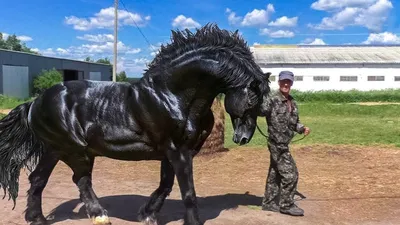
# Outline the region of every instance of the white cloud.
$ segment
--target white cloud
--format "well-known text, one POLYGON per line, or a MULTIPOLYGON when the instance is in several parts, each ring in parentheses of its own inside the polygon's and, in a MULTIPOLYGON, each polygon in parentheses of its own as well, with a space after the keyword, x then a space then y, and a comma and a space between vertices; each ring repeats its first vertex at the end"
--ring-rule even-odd
POLYGON ((98 34, 96 35, 86 34, 83 36, 77 36, 78 39, 84 40, 92 42, 101 43, 112 41, 114 41, 114 35, 110 34, 98 34))
POLYGON ((242 17, 238 16, 235 15, 237 14, 230 9, 228 7, 226 10, 226 13, 228 13, 228 20, 229 24, 234 25, 239 23, 242 19, 242 17))
POLYGON ((298 17, 287 18, 289 17, 286 16, 284 16, 279 18, 275 21, 271 22, 268 24, 269 26, 284 27, 292 27, 296 26, 298 21, 298 17))
POLYGON ((312 3, 311 8, 316 10, 329 11, 337 9, 339 9, 347 7, 357 7, 364 8, 377 1, 375 0, 319 0, 316 2, 312 3))
POLYGON ((239 24, 242 26, 248 26, 246 27, 254 26, 258 26, 267 25, 269 21, 269 19, 272 13, 275 12, 274 6, 272 4, 268 4, 266 9, 255 9, 252 11, 247 13, 244 17, 244 18, 240 16, 237 16, 235 12, 228 8, 226 9, 226 13, 228 13, 228 20, 231 25, 234 25, 239 24))
MULTIPOLYGON (((67 48, 49 48, 42 50, 38 49, 40 53, 44 55, 53 56, 59 56, 71 58, 84 58, 88 56, 94 57, 95 56, 101 57, 105 55, 113 55, 113 42, 106 42, 99 44, 85 44, 78 46, 71 46, 67 48)), ((127 55, 136 54, 142 51, 140 48, 133 48, 124 44, 123 42, 119 41, 117 44, 118 54, 123 55, 127 55)))
POLYGON ((330 11, 333 15, 330 17, 324 17, 320 24, 309 24, 309 27, 322 30, 343 30, 347 26, 360 26, 365 27, 374 32, 380 31, 389 14, 389 13, 393 6, 390 0, 320 0, 311 4, 311 8, 318 10, 330 11))
POLYGON ((197 28, 201 26, 201 25, 190 17, 188 19, 186 16, 182 15, 179 15, 173 20, 172 25, 173 27, 177 27, 181 29, 188 29, 197 28))
MULTIPOLYGON (((114 8, 112 7, 102 9, 92 17, 88 18, 79 18, 75 16, 66 16, 64 22, 69 25, 73 25, 73 28, 77 30, 82 30, 84 31, 94 29, 109 29, 113 28, 114 24, 114 8)), ((136 13, 131 13, 125 10, 118 10, 118 26, 134 26, 136 21, 137 26, 145 26, 147 22, 152 18, 149 16, 142 17, 142 16, 136 13)))
POLYGON ((388 32, 385 32, 381 33, 374 33, 370 34, 366 41, 363 42, 363 44, 400 44, 400 37, 392 33, 388 32))
MULTIPOLYGON (((34 39, 30 37, 25 35, 19 35, 21 36, 17 36, 17 39, 23 42, 26 42, 31 41, 34 39)), ((3 37, 3 39, 7 39, 9 35, 8 33, 2 33, 3 37)))
POLYGON ((264 29, 260 29, 260 35, 264 35, 268 36, 272 38, 290 38, 295 36, 293 32, 291 31, 285 30, 271 31, 271 30, 267 28, 262 28, 264 29))
POLYGON ((309 38, 305 39, 302 43, 299 44, 308 45, 326 45, 326 44, 322 39, 318 38, 313 39, 309 38))
POLYGON ((266 10, 264 9, 255 9, 251 12, 248 12, 241 23, 242 26, 255 26, 264 25, 268 24, 269 18, 272 13, 275 12, 274 7, 272 4, 268 4, 266 10))
POLYGON ((23 35, 21 36, 17 36, 17 39, 21 40, 22 42, 26 42, 34 40, 32 38, 28 36, 23 35))
POLYGON ((146 69, 147 65, 150 61, 149 59, 145 58, 131 58, 119 57, 118 59, 117 68, 118 72, 124 71, 129 75, 140 75, 144 73, 144 69, 146 69))

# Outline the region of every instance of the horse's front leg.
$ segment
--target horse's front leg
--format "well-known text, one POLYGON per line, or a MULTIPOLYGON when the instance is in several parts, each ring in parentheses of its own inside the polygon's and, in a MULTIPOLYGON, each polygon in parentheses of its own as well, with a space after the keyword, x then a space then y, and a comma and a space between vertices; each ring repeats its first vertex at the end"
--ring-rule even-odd
POLYGON ((145 224, 157 224, 156 213, 158 213, 163 205, 166 198, 170 193, 172 189, 174 182, 174 177, 175 175, 174 170, 171 164, 167 158, 164 158, 161 163, 160 184, 158 188, 151 194, 150 199, 144 206, 142 206, 139 212, 139 220, 145 222, 145 224))
POLYGON ((182 199, 184 204, 186 208, 186 212, 184 220, 184 225, 200 225, 204 224, 200 221, 198 212, 197 199, 195 191, 193 175, 193 160, 192 153, 187 149, 176 149, 174 150, 169 150, 167 155, 174 169, 180 188, 182 199))

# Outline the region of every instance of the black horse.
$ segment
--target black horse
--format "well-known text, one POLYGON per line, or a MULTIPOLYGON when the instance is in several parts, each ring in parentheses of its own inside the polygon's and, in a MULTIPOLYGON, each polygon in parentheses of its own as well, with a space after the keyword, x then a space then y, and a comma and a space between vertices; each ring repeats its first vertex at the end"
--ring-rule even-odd
POLYGON ((26 221, 36 225, 46 224, 46 220, 42 212, 42 193, 53 170, 59 160, 67 164, 73 171, 72 181, 79 187, 80 199, 84 202, 88 216, 93 219, 93 224, 110 224, 106 211, 100 204, 91 184, 91 175, 95 157, 101 156, 122 160, 161 160, 161 179, 159 187, 153 192, 148 202, 140 210, 140 220, 150 223, 156 223, 156 213, 160 211, 164 201, 171 191, 176 174, 186 212, 184 219, 185 224, 195 225, 202 224, 199 218, 192 169, 194 156, 199 151, 212 129, 214 121, 211 106, 214 99, 219 93, 225 93, 225 107, 232 120, 234 130, 233 141, 241 145, 248 143, 252 138, 256 125, 257 112, 263 95, 270 91, 268 77, 255 62, 246 42, 235 32, 225 31, 210 23, 193 33, 188 30, 182 31, 172 31, 172 43, 161 47, 160 52, 150 64, 139 82, 134 84, 124 83, 85 81, 69 81, 51 87, 33 101, 18 106, 0 121, 0 184, 15 204, 18 193, 18 181, 20 170, 24 166, 33 172, 29 175, 30 186, 25 217, 26 221))

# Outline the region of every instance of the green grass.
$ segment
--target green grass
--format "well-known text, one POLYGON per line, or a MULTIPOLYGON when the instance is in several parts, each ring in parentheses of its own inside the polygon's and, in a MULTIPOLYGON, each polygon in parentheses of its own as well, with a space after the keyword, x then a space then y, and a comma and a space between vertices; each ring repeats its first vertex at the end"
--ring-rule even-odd
MULTIPOLYGON (((367 106, 347 104, 311 103, 299 104, 300 118, 301 122, 311 128, 311 134, 302 140, 292 143, 296 145, 309 144, 349 144, 368 145, 375 144, 392 145, 400 147, 400 105, 383 105, 367 106)), ((232 140, 233 131, 229 115, 227 113, 225 124, 225 146, 229 148, 237 146, 232 140)), ((251 146, 261 146, 266 147, 266 139, 256 130, 252 140, 248 145, 251 146)), ((267 134, 267 127, 265 118, 259 117, 258 124, 261 130, 267 134)), ((296 135, 293 140, 301 139, 302 135, 296 135)))
POLYGON ((20 104, 21 104, 25 102, 30 100, 31 99, 21 100, 14 98, 9 97, 2 95, 0 95, 0 109, 9 109, 14 108, 20 104))
POLYGON ((0 113, 0 119, 2 119, 5 115, 5 114, 0 113))

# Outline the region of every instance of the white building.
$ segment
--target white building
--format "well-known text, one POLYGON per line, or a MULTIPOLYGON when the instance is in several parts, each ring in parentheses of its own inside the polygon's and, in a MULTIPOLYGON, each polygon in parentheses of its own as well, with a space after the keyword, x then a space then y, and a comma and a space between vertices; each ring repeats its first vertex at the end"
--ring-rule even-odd
POLYGON ((281 70, 291 70, 295 75, 295 81, 293 89, 304 91, 333 90, 348 90, 352 89, 363 90, 374 90, 396 88, 400 88, 400 46, 313 46, 309 45, 305 46, 281 45, 282 46, 266 45, 255 45, 252 49, 256 62, 260 65, 264 72, 271 72, 271 88, 278 88, 277 80, 277 76, 281 70))

